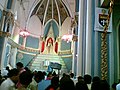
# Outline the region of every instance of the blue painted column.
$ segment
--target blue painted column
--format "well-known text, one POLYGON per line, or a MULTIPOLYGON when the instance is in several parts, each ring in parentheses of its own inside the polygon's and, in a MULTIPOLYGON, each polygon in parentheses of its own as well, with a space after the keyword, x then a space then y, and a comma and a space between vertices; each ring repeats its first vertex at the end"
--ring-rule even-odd
POLYGON ((1 28, 2 27, 0 31, 0 48, 1 46, 0 51, 0 56, 1 54, 0 59, 0 65, 1 73, 2 71, 5 66, 3 65, 5 65, 7 61, 6 60, 6 46, 8 38, 11 34, 9 32, 9 28, 7 28, 8 25, 6 23, 8 19, 9 21, 8 17, 8 13, 9 15, 10 13, 4 10, 3 11, 2 21, 1 24, 2 22, 1 26, 2 24, 1 28), (6 31, 5 32, 5 30, 6 30, 6 31))
POLYGON ((4 65, 6 54, 6 47, 7 41, 7 37, 1 36, 0 37, 0 65, 1 73, 4 67, 4 65))
MULTIPOLYGON (((94 40, 95 41, 94 44, 94 49, 95 47, 94 52, 94 68, 93 66, 94 70, 93 69, 94 73, 94 76, 99 76, 99 70, 100 72, 99 65, 100 62, 98 57, 99 53, 98 51, 99 49, 98 45, 99 47, 99 41, 98 40, 99 38, 98 31, 95 31, 95 35, 94 40)), ((100 0, 95 0, 95 10, 98 6, 99 7, 100 2, 98 1, 100 0)), ((95 13, 95 12, 94 11, 94 13, 95 13)), ((94 17, 93 16, 93 18, 94 18, 94 17)))
POLYGON ((1 22, 2 21, 1 23, 2 27, 1 25, 0 36, 0 68, 2 73, 4 67, 7 67, 5 66, 7 62, 6 58, 7 56, 8 51, 7 53, 7 47, 6 49, 8 41, 8 37, 10 37, 12 32, 12 30, 14 23, 14 16, 12 12, 10 12, 14 10, 11 10, 13 3, 15 4, 15 1, 13 0, 6 0, 5 5, 3 9, 3 10, 2 14, 3 12, 2 16, 3 14, 2 18, 1 22))

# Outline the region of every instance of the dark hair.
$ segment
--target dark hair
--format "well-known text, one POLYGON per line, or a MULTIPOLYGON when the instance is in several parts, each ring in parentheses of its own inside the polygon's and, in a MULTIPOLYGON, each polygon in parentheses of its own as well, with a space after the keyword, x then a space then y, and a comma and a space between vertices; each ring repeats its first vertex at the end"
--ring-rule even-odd
POLYGON ((8 72, 8 77, 17 76, 19 72, 16 68, 12 69, 8 72))
POLYGON ((74 77, 74 73, 70 73, 71 78, 73 78, 74 77))
POLYGON ((34 76, 35 81, 38 83, 42 80, 44 79, 44 75, 42 71, 38 71, 34 76))
POLYGON ((7 65, 6 70, 10 71, 8 70, 10 70, 8 66, 7 65))
POLYGON ((110 87, 107 81, 105 80, 101 80, 100 86, 101 90, 110 90, 110 87))
POLYGON ((92 82, 100 81, 100 78, 98 76, 94 76, 92 80, 92 82))
POLYGON ((75 88, 73 80, 70 79, 69 74, 68 76, 66 75, 65 77, 61 78, 60 83, 60 90, 75 90, 75 88))
POLYGON ((89 90, 86 83, 85 82, 81 80, 82 81, 78 81, 76 84, 76 90, 89 90))
POLYGON ((88 74, 84 75, 84 80, 86 84, 90 84, 92 79, 93 78, 89 75, 88 74))
POLYGON ((116 85, 119 83, 113 83, 112 86, 112 88, 116 90, 116 85))
POLYGON ((32 81, 33 74, 29 71, 25 71, 21 73, 19 77, 20 81, 21 84, 25 85, 29 85, 32 81))
POLYGON ((78 81, 84 81, 84 78, 81 76, 79 76, 77 77, 78 81))
POLYGON ((19 62, 15 64, 17 65, 15 66, 18 66, 22 68, 23 67, 23 63, 19 62))

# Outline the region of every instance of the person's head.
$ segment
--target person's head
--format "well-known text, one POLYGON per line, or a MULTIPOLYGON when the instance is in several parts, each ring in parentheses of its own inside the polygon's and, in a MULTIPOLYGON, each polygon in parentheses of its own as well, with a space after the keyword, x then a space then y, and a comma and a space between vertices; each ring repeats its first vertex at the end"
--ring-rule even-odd
POLYGON ((8 70, 10 70, 8 66, 7 65, 6 70, 10 71, 8 70))
POLYGON ((76 90, 89 90, 86 83, 82 80, 76 83, 76 90))
POLYGON ((112 90, 116 90, 116 85, 119 83, 113 83, 112 86, 112 90))
POLYGON ((29 71, 25 71, 21 73, 19 77, 19 80, 22 85, 26 88, 32 81, 33 74, 29 71))
POLYGON ((96 77, 93 77, 92 82, 100 81, 100 78, 98 76, 94 76, 96 77))
POLYGON ((39 71, 34 75, 35 82, 36 81, 38 83, 42 80, 44 79, 44 75, 43 72, 39 71))
POLYGON ((84 78, 82 76, 78 76, 77 78, 79 83, 79 81, 84 81, 84 78))
POLYGON ((90 84, 92 79, 93 78, 89 75, 88 74, 84 75, 84 80, 86 84, 90 84))
POLYGON ((75 90, 75 88, 73 80, 70 79, 69 74, 68 76, 66 75, 65 77, 60 80, 60 90, 75 90))
POLYGON ((59 83, 59 77, 55 76, 51 79, 51 84, 57 86, 59 83))
POLYGON ((74 73, 70 73, 70 77, 73 78, 74 77, 74 73))
POLYGON ((66 75, 66 73, 64 73, 63 72, 62 77, 65 77, 66 75))
POLYGON ((110 90, 110 87, 107 81, 105 80, 101 80, 100 85, 100 90, 110 90))
POLYGON ((52 75, 53 76, 57 76, 56 72, 54 71, 52 75))
POLYGON ((53 72, 49 72, 47 76, 47 80, 51 80, 53 76, 52 73, 53 72))
POLYGON ((15 83, 17 83, 19 78, 19 71, 15 68, 13 69, 11 69, 8 73, 8 77, 15 83))
POLYGON ((19 71, 22 67, 23 69, 23 63, 19 62, 15 64, 17 65, 16 66, 19 71))

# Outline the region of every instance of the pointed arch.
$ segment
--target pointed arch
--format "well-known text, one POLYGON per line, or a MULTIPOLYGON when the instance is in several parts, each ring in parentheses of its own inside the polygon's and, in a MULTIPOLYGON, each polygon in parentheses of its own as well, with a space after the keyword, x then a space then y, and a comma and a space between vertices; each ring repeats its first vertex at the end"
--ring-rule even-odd
POLYGON ((54 38, 55 39, 59 36, 59 32, 58 23, 53 19, 49 20, 45 25, 44 31, 44 35, 43 35, 46 39, 47 37, 47 36, 51 26, 52 25, 53 32, 54 38))

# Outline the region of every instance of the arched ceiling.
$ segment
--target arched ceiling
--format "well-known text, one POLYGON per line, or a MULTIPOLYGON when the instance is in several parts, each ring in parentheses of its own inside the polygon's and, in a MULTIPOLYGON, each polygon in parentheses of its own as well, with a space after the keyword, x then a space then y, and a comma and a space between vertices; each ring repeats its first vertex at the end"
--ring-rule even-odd
POLYGON ((36 5, 32 12, 31 16, 36 15, 38 16, 43 25, 45 25, 46 22, 51 19, 55 19, 59 25, 61 25, 67 17, 71 17, 70 14, 70 13, 69 9, 68 9, 63 1, 64 0, 40 0, 36 5))
MULTIPOLYGON (((75 0, 18 0, 18 5, 16 5, 18 13, 17 16, 18 14, 18 21, 20 21, 20 27, 23 27, 24 29, 24 25, 29 31, 29 32, 33 34, 38 36, 41 35, 41 37, 44 33, 45 28, 47 24, 49 24, 50 21, 54 21, 59 28, 60 25, 61 34, 63 33, 67 34, 70 29, 71 25, 71 21, 74 17, 76 13, 75 12, 75 0)), ((56 28, 55 30, 57 31, 56 28)))

